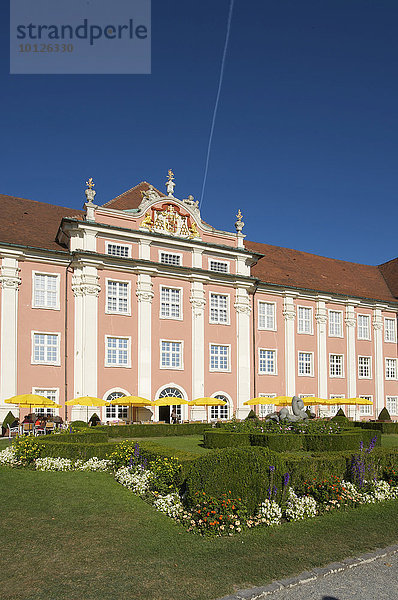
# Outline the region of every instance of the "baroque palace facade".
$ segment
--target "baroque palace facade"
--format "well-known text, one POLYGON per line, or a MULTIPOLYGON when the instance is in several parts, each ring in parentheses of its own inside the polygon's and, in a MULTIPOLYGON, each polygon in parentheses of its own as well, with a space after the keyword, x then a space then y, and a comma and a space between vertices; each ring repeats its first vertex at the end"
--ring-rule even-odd
MULTIPOLYGON (((227 406, 210 408, 210 418, 244 417, 250 409, 242 404, 254 395, 312 395, 322 397, 367 397, 374 405, 361 407, 362 418, 375 418, 385 405, 393 417, 398 417, 397 342, 398 284, 398 258, 379 266, 355 264, 245 240, 242 217, 239 210, 234 233, 219 231, 203 221, 193 196, 180 200, 174 197, 174 176, 170 170, 164 195, 145 181, 101 206, 94 205, 95 193, 92 179, 87 183, 85 208, 80 211, 0 194, 2 213, 0 228, 1 285, 0 358, 0 422, 11 407, 3 402, 13 395, 32 392, 45 395, 62 404, 61 417, 86 418, 86 409, 72 408, 72 414, 65 411, 64 401, 86 395, 110 399, 124 395, 138 395, 152 400, 171 395, 188 400, 205 396, 223 397, 227 406)), ((139 409, 135 419, 169 420, 169 406, 153 409, 139 409)), ((206 415, 204 408, 178 407, 181 419, 203 419, 206 415)), ((127 408, 119 406, 102 409, 102 419, 127 418, 127 408)), ((273 410, 272 406, 259 407, 260 411, 273 410)))

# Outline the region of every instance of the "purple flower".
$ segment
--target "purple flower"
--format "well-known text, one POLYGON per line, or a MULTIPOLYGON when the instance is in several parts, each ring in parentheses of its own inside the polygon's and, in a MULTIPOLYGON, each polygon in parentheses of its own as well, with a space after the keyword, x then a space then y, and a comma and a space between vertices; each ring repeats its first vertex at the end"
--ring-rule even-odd
POLYGON ((269 469, 271 473, 275 471, 275 466, 271 465, 270 464, 269 469))
POLYGON ((139 446, 137 442, 136 443, 134 447, 134 457, 137 459, 138 458, 140 453, 139 450, 139 446))
POLYGON ((286 474, 285 472, 284 479, 284 486, 287 486, 289 482, 290 478, 290 476, 288 472, 286 474))

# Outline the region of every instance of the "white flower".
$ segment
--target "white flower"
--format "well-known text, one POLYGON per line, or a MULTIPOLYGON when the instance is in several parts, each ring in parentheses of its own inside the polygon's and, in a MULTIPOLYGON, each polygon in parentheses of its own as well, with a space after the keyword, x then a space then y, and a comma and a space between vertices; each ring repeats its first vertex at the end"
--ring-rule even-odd
POLYGON ((46 457, 44 458, 36 458, 35 464, 36 470, 41 471, 68 471, 72 470, 72 463, 70 459, 63 458, 57 457, 56 458, 50 457, 46 457))
POLYGON ((274 501, 267 499, 260 505, 257 517, 261 519, 261 522, 269 526, 280 524, 281 519, 282 515, 282 511, 278 504, 274 501))
MULTIPOLYGON (((164 496, 157 496, 153 504, 156 510, 166 513, 170 517, 175 519, 179 519, 183 515, 184 509, 178 494, 176 493, 172 493, 164 496)), ((195 522, 191 520, 191 524, 195 522)))
POLYGON ((120 483, 134 492, 140 495, 144 495, 149 489, 150 484, 153 479, 153 473, 149 470, 143 470, 140 468, 132 472, 128 467, 124 467, 115 472, 115 479, 120 483))
POLYGON ((93 457, 86 461, 85 463, 80 460, 76 461, 74 466, 77 470, 88 471, 100 471, 104 472, 109 470, 110 468, 111 461, 104 459, 100 459, 96 457, 93 457))
POLYGON ((298 497, 295 493, 292 488, 289 488, 286 506, 285 515, 288 520, 292 521, 296 521, 301 520, 307 518, 315 517, 317 513, 317 507, 315 499, 311 496, 298 497))
POLYGON ((0 452, 0 465, 13 466, 11 467, 20 466, 22 463, 16 458, 16 454, 15 450, 13 446, 8 446, 0 452))

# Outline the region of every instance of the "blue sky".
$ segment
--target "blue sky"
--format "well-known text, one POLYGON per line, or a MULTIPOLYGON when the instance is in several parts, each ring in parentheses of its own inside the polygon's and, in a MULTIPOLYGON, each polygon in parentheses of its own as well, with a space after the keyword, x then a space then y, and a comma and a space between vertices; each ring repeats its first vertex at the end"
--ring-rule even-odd
MULTIPOLYGON (((396 236, 390 225, 397 219, 398 167, 398 3, 394 0, 310 0, 298 1, 235 0, 230 40, 202 210, 203 219, 219 229, 232 230, 237 209, 242 209, 248 239, 363 263, 377 264, 398 256, 396 236)), ((94 177, 99 205, 145 179, 163 190, 168 168, 176 174, 176 197, 200 196, 211 120, 216 94, 230 0, 170 1, 152 0, 152 75, 9 75, 8 7, 0 7, 0 125, 1 139, 0 192, 81 209, 84 198, 85 180, 94 177)))

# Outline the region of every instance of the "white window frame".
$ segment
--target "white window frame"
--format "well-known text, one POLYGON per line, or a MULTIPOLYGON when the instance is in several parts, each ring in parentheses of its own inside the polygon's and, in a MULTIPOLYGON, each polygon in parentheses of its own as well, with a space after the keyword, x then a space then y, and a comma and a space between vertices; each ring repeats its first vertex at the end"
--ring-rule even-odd
POLYGON ((212 258, 208 258, 208 270, 209 270, 216 273, 229 273, 230 271, 230 265, 229 261, 226 261, 212 258), (225 265, 226 269, 225 271, 223 270, 214 269, 212 268, 212 264, 220 264, 225 265))
POLYGON ((277 331, 276 316, 276 302, 268 301, 258 300, 257 312, 258 314, 258 330, 267 331, 277 331), (267 323, 268 315, 266 310, 264 315, 261 315, 260 305, 271 306, 273 307, 273 315, 272 313, 273 326, 268 328, 267 323), (264 325, 261 325, 260 320, 263 316, 264 320, 264 325))
POLYGON ((210 342, 209 345, 209 371, 211 372, 215 372, 224 373, 231 372, 231 344, 222 344, 215 342, 210 342), (211 350, 212 346, 218 347, 227 348, 227 367, 226 369, 214 368, 211 367, 211 361, 212 355, 211 350))
POLYGON ((371 319, 370 315, 361 313, 357 314, 357 339, 360 340, 367 340, 367 341, 371 340, 371 319), (359 324, 360 320, 360 317, 365 317, 368 323, 368 336, 366 337, 362 335, 360 335, 360 330, 361 328, 359 324))
POLYGON ((309 351, 299 350, 297 356, 297 375, 303 377, 314 377, 314 353, 313 351, 309 351), (309 374, 307 373, 300 373, 300 354, 309 354, 311 358, 310 363, 311 372, 309 374))
POLYGON ((277 349, 267 348, 258 348, 258 375, 277 375, 278 373, 277 362, 277 349), (261 359, 261 354, 262 350, 264 352, 270 352, 274 353, 274 358, 273 362, 274 366, 274 370, 272 371, 260 370, 261 361, 264 360, 267 362, 267 359, 261 359))
POLYGON ((227 403, 226 405, 221 405, 210 407, 209 414, 209 418, 211 421, 215 421, 219 420, 224 421, 229 420, 231 416, 232 400, 229 395, 224 392, 220 391, 221 392, 216 392, 211 395, 212 398, 217 398, 221 396, 226 399, 227 403), (227 409, 227 416, 223 417, 219 416, 221 410, 227 409), (218 412, 218 416, 213 416, 213 412, 218 412))
POLYGON ((112 278, 106 278, 105 283, 106 281, 106 300, 105 313, 107 314, 118 315, 131 316, 131 282, 127 280, 120 280, 112 278), (127 284, 127 311, 113 310, 109 309, 108 296, 108 285, 110 282, 119 284, 127 284))
MULTIPOLYGON (((211 324, 226 325, 230 325, 230 294, 225 294, 212 291, 210 291, 209 294, 209 323, 211 324), (211 313, 212 313, 211 299, 212 295, 217 296, 221 296, 226 298, 226 321, 221 321, 218 319, 212 319, 211 313)), ((217 310, 221 310, 218 307, 217 310)))
POLYGON ((372 405, 359 405, 359 415, 362 416, 373 416, 374 412, 373 395, 359 395, 359 398, 368 399, 372 401, 372 405))
POLYGON ((51 310, 55 310, 60 311, 60 274, 58 273, 40 271, 34 270, 32 273, 32 308, 37 309, 51 310), (56 302, 55 306, 40 305, 36 303, 35 294, 36 287, 35 276, 40 275, 54 277, 56 278, 56 302))
POLYGON ((394 415, 394 416, 398 414, 398 396, 393 396, 389 395, 387 396, 386 397, 386 401, 385 406, 388 411, 390 415, 394 415), (387 406, 387 404, 392 401, 396 402, 395 403, 395 410, 390 410, 392 409, 387 406))
MULTIPOLYGON (((259 404, 258 407, 259 407, 258 416, 262 418, 266 417, 267 415, 272 413, 276 411, 276 408, 274 404, 259 404), (268 410, 263 410, 263 409, 267 409, 268 410)), ((275 398, 276 397, 276 393, 259 393, 259 397, 275 398)))
POLYGON ((182 266, 183 264, 183 254, 181 253, 171 252, 167 250, 163 250, 159 249, 158 254, 158 262, 165 265, 170 266, 182 266), (171 262, 163 262, 162 259, 162 254, 171 256, 177 258, 178 258, 178 264, 175 264, 171 262))
MULTIPOLYGON (((54 392, 54 397, 52 398, 56 404, 59 404, 59 388, 47 387, 49 388, 44 389, 44 387, 34 386, 32 389, 32 394, 38 395, 42 395, 46 398, 49 397, 40 393, 41 391, 50 392, 54 392)), ((57 407, 51 408, 53 407, 38 407, 34 410, 43 409, 47 412, 43 412, 42 414, 55 416, 59 414, 59 410, 57 407)))
POLYGON ((59 366, 61 365, 60 352, 61 336, 61 332, 46 332, 34 330, 35 331, 31 331, 31 365, 46 365, 59 366), (35 346, 34 341, 35 339, 35 335, 51 335, 57 337, 57 359, 54 361, 36 361, 34 357, 34 350, 35 346))
MULTIPOLYGON (((327 407, 329 410, 329 414, 336 415, 340 408, 344 411, 344 403, 340 404, 337 404, 331 405, 327 407)), ((346 399, 346 396, 343 394, 330 394, 330 399, 346 399)))
POLYGON ((358 363, 357 361, 358 368, 357 366, 358 372, 358 379, 372 379, 372 357, 370 356, 358 355, 358 363), (369 374, 368 376, 360 375, 360 359, 363 358, 370 359, 368 360, 369 364, 369 374))
MULTIPOLYGON (((343 332, 343 311, 339 310, 332 309, 328 309, 328 336, 331 337, 335 337, 342 338, 344 337, 343 332), (332 321, 330 317, 331 313, 339 314, 340 316, 340 320, 339 324, 340 328, 340 332, 339 334, 333 333, 331 333, 331 327, 332 321)), ((334 322, 333 325, 335 326, 334 322)))
POLYGON ((397 321, 396 317, 384 317, 384 342, 387 343, 396 343, 397 341, 397 321), (393 323, 393 329, 392 333, 393 333, 392 339, 386 339, 389 337, 389 333, 391 333, 387 327, 386 324, 388 321, 393 323))
POLYGON ((395 380, 397 379, 398 367, 398 361, 396 357, 385 357, 385 380, 395 380), (394 372, 395 370, 395 376, 391 377, 392 376, 387 376, 387 361, 394 361, 395 365, 394 372))
POLYGON ((132 254, 132 246, 131 244, 113 241, 110 241, 106 240, 105 243, 105 254, 106 254, 115 258, 131 258, 132 254), (128 254, 128 256, 120 256, 116 254, 109 253, 109 246, 118 246, 122 247, 127 248, 128 254))
POLYGON ((105 334, 105 362, 104 360, 105 367, 116 368, 131 368, 131 336, 125 336, 110 334, 105 334), (108 363, 108 339, 124 339, 128 341, 127 348, 127 364, 116 363, 108 363))
MULTIPOLYGON (((183 321, 183 288, 174 286, 164 285, 160 285, 160 293, 159 318, 161 319, 176 320, 183 321), (167 315, 162 315, 162 295, 164 289, 171 290, 179 290, 179 316, 172 316, 171 314, 167 315)), ((170 312, 171 304, 169 302, 169 314, 170 312)))
MULTIPOLYGON (((160 355, 159 364, 159 368, 163 370, 177 370, 181 371, 184 370, 184 341, 180 340, 160 339, 159 341, 160 355), (178 366, 167 365, 165 366, 162 365, 162 353, 163 355, 162 344, 167 343, 171 344, 174 343, 180 345, 180 350, 179 354, 180 360, 180 365, 178 366)), ((169 352, 171 356, 171 349, 169 352)))
POLYGON ((301 335, 303 334, 306 335, 313 335, 313 308, 311 307, 299 305, 297 307, 297 333, 301 335), (305 311, 309 311, 310 315, 310 319, 309 323, 310 327, 310 330, 308 331, 303 330, 302 327, 306 322, 306 320, 302 319, 300 319, 300 312, 303 308, 305 311))
POLYGON ((345 377, 344 360, 344 354, 329 353, 329 377, 332 378, 343 378, 345 377), (331 359, 332 355, 334 357, 340 357, 341 359, 341 373, 340 375, 332 374, 331 371, 332 364, 331 359))

